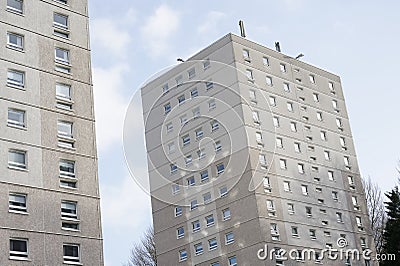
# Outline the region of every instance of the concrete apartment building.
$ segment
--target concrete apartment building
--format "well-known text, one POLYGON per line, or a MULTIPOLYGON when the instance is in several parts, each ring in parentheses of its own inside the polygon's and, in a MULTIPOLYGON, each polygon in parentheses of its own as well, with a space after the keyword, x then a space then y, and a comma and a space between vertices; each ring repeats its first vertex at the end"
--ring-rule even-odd
POLYGON ((97 162, 89 38, 87 0, 0 0, 0 7, 0 107, 0 265, 99 265, 103 265, 102 236, 97 169, 97 162))
POLYGON ((363 250, 368 248, 374 251, 362 184, 340 80, 338 76, 232 34, 228 34, 186 61, 155 78, 142 88, 142 98, 152 204, 153 221, 159 265, 202 265, 206 266, 265 265, 369 265, 374 263, 363 260, 337 260, 319 259, 323 249, 338 248, 337 240, 344 237, 348 244, 345 248, 363 250), (301 251, 306 248, 316 249, 316 255, 309 260, 298 255, 297 259, 284 261, 279 256, 264 260, 257 258, 258 251, 266 245, 271 250, 301 251))

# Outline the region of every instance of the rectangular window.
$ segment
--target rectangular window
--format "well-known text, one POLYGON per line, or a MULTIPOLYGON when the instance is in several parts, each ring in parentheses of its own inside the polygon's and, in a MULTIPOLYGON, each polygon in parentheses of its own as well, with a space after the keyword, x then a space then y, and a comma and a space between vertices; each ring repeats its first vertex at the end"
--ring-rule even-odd
POLYGON ((205 70, 209 68, 210 66, 210 59, 207 59, 203 61, 203 69, 205 70))
POLYGON ((187 116, 185 115, 181 116, 180 119, 181 125, 184 125, 187 121, 187 116))
POLYGON ((64 244, 63 247, 63 257, 64 263, 79 263, 80 261, 80 254, 79 245, 73 244, 64 244))
POLYGON ((295 237, 299 237, 298 231, 298 227, 291 227, 292 236, 295 237))
POLYGON ((252 114, 254 123, 256 124, 260 124, 259 113, 257 111, 253 111, 252 114))
POLYGON ((249 50, 245 49, 242 50, 243 57, 245 61, 249 62, 251 61, 250 58, 250 54, 249 50))
POLYGON ((166 124, 166 132, 168 133, 173 131, 173 126, 172 122, 170 122, 166 124))
MULTIPOLYGON (((216 238, 215 238, 208 240, 209 246, 209 250, 211 251, 217 249, 218 246, 216 238)), ((219 263, 214 263, 210 265, 213 266, 217 265, 219 266, 219 263)))
POLYGON ((183 79, 182 75, 179 76, 175 78, 175 79, 177 86, 177 87, 183 83, 183 79))
POLYGON ((324 151, 324 154, 325 160, 330 161, 331 160, 330 153, 329 151, 324 151))
POLYGON ((8 165, 10 168, 19 169, 26 169, 27 167, 26 153, 25 151, 15 150, 9 150, 8 157, 8 165))
POLYGON ((185 101, 185 95, 182 95, 177 98, 178 100, 178 104, 180 105, 184 103, 185 101))
POLYGON ((222 211, 223 220, 225 220, 223 221, 229 220, 231 216, 231 212, 229 208, 225 209, 222 211))
POLYGON ((321 140, 326 141, 327 139, 327 133, 324 131, 322 131, 320 132, 321 140))
POLYGON ((276 140, 276 147, 279 148, 283 148, 283 139, 279 137, 277 137, 276 140))
POLYGON ((254 79, 252 70, 247 69, 246 71, 246 75, 249 81, 254 82, 254 79))
MULTIPOLYGON (((215 219, 214 221, 214 217, 212 214, 205 217, 206 222, 206 226, 209 227, 213 225, 214 225, 215 219)), ((211 200, 211 196, 210 194, 210 198, 211 200)))
POLYGON ((168 144, 168 154, 171 154, 175 152, 176 148, 175 144, 176 143, 172 142, 168 144))
POLYGON ((213 88, 214 87, 214 83, 210 80, 208 81, 207 81, 205 85, 206 85, 206 90, 209 90, 213 88))
POLYGON ((188 78, 191 79, 195 77, 196 75, 195 68, 193 68, 189 70, 188 73, 188 78))
POLYGON ((332 191, 332 197, 334 201, 338 201, 338 192, 334 191, 332 191))
POLYGON ((293 103, 289 102, 287 102, 287 108, 289 112, 293 112, 294 111, 293 108, 293 103))
POLYGON ((279 233, 279 229, 277 224, 273 223, 270 224, 270 228, 272 239, 273 240, 279 240, 280 238, 279 233))
POLYGON ((220 197, 225 197, 228 193, 227 187, 225 186, 224 186, 220 188, 219 193, 220 193, 220 197))
POLYGON ((182 207, 180 206, 176 206, 175 209, 175 217, 181 216, 183 211, 182 207))
POLYGON ((78 219, 77 208, 77 202, 67 201, 62 201, 61 204, 61 217, 67 219, 72 219, 76 220, 78 219))
POLYGON ((194 245, 195 255, 199 255, 203 254, 203 250, 202 243, 198 243, 200 244, 196 244, 194 245))
POLYGON ((261 168, 265 169, 267 165, 266 156, 263 154, 259 154, 259 161, 261 168))
POLYGON ((309 229, 309 234, 311 239, 315 240, 316 238, 316 230, 314 229, 309 229))
POLYGON ((23 14, 23 1, 21 0, 7 0, 7 10, 13 11, 19 13, 23 14))
POLYGON ((332 105, 334 109, 338 109, 338 102, 336 100, 332 100, 332 105))
POLYGON ((269 62, 269 58, 267 57, 263 57, 263 65, 265 66, 269 66, 270 65, 269 62))
POLYGON ((290 122, 290 127, 292 132, 297 132, 297 127, 296 122, 290 122))
POLYGON ((328 171, 328 178, 330 181, 334 181, 335 180, 334 176, 334 172, 332 171, 328 171))
POLYGON ((232 232, 228 232, 230 233, 226 233, 225 236, 225 241, 226 245, 228 245, 234 242, 234 233, 232 232))
POLYGON ((215 131, 215 130, 219 129, 219 125, 218 121, 215 120, 211 122, 211 131, 215 131))
POLYGON ((225 169, 224 164, 222 163, 220 164, 219 164, 216 166, 217 170, 217 174, 219 175, 223 173, 225 169))
POLYGON ((273 84, 272 77, 268 76, 266 78, 266 84, 269 86, 273 86, 273 84))
POLYGON ((25 84, 25 73, 20 71, 14 70, 8 70, 7 73, 7 85, 13 86, 15 87, 24 88, 25 84))
POLYGON ((210 111, 216 108, 216 101, 214 100, 210 100, 208 103, 209 107, 209 111, 210 111))
POLYGON ((25 111, 13 109, 8 109, 8 119, 7 121, 8 125, 24 128, 25 126, 25 111))
POLYGON ((286 65, 282 63, 280 65, 280 69, 282 73, 286 73, 287 69, 286 71, 286 65))
POLYGON ((287 169, 287 163, 285 159, 281 159, 279 160, 280 164, 280 168, 284 170, 287 169))
POLYGON ((58 135, 59 137, 72 139, 73 137, 73 123, 64 121, 58 121, 57 126, 58 131, 58 135))
POLYGON ((54 13, 53 18, 53 25, 57 27, 60 27, 64 29, 68 29, 68 16, 62 14, 56 13, 54 13))
POLYGON ((200 172, 201 182, 204 182, 208 180, 209 179, 209 175, 207 170, 203 170, 205 171, 200 172))
POLYGON ((300 153, 301 151, 301 144, 297 142, 294 143, 294 148, 295 152, 300 153))
POLYGON ((21 35, 14 33, 7 32, 7 46, 13 48, 17 49, 18 50, 23 50, 24 48, 24 37, 21 35))
POLYGON ((195 199, 191 201, 190 206, 191 210, 194 210, 198 208, 198 204, 197 199, 195 199))
POLYGON ((334 83, 332 82, 328 82, 328 84, 330 91, 334 91, 334 83))
POLYGON ((322 121, 323 119, 322 114, 323 113, 318 111, 316 114, 317 115, 317 119, 318 121, 322 121))
POLYGON ((337 222, 342 223, 343 223, 342 213, 338 212, 336 212, 336 214, 337 222))
POLYGON ((304 195, 308 195, 308 186, 306 185, 301 185, 302 194, 304 195))
POLYGON ((68 110, 72 109, 71 91, 71 87, 70 85, 57 83, 56 86, 56 91, 57 107, 68 110))
POLYGON ((343 127, 342 122, 340 118, 336 118, 336 123, 338 128, 342 128, 343 127))
POLYGON ((59 177, 61 178, 60 183, 61 186, 64 187, 72 188, 76 188, 76 184, 75 167, 75 162, 61 159, 59 163, 59 177))
POLYGON ((55 61, 59 63, 68 64, 68 65, 70 64, 69 51, 61 48, 55 48, 55 61))
POLYGON ((285 92, 290 92, 290 87, 289 83, 283 83, 283 87, 285 92))
POLYGON ((162 91, 164 94, 169 92, 169 87, 168 82, 166 85, 165 83, 162 87, 162 91))
POLYGON ((309 75, 309 77, 310 83, 315 84, 315 76, 313 75, 309 75))
POLYGON ((184 228, 183 227, 179 227, 178 229, 177 227, 177 239, 183 238, 184 236, 184 228))
POLYGON ((193 108, 192 113, 194 118, 196 118, 200 116, 201 115, 200 110, 200 108, 198 107, 194 109, 193 108))
POLYGON ((179 253, 179 261, 183 261, 187 260, 187 254, 186 250, 180 250, 179 253))
POLYGON ((16 212, 21 212, 26 213, 27 211, 27 206, 26 197, 28 197, 24 194, 9 193, 9 211, 16 212))
POLYGON ((172 174, 176 172, 177 172, 178 168, 176 164, 170 164, 170 173, 172 174))
POLYGON ((315 93, 313 93, 313 98, 314 102, 319 102, 319 94, 315 93))
POLYGON ((229 266, 237 266, 237 261, 235 255, 234 257, 230 257, 228 260, 229 266))
POLYGON ((182 137, 182 142, 183 146, 189 145, 190 143, 190 137, 188 134, 182 137))
POLYGON ((265 176, 263 179, 263 185, 266 192, 271 192, 271 185, 270 180, 268 176, 265 176))
POLYGON ((258 144, 263 144, 263 137, 261 132, 256 132, 256 140, 258 144))
POLYGON ((194 176, 187 178, 187 185, 190 186, 194 186, 195 184, 195 180, 194 176))
POLYGON ((198 96, 199 95, 198 92, 197 88, 195 88, 191 90, 191 98, 194 98, 198 96))
POLYGON ((276 106, 276 98, 274 96, 270 96, 269 98, 269 102, 270 106, 276 106))
POLYGON ((185 158, 185 160, 186 166, 191 165, 193 161, 192 155, 187 155, 185 158))
POLYGON ((180 191, 180 187, 179 183, 175 183, 173 184, 172 185, 172 191, 173 195, 175 195, 179 193, 180 191))
POLYGON ((279 118, 277 117, 273 117, 273 123, 275 127, 279 127, 280 126, 279 122, 279 118))
POLYGON ((291 191, 290 184, 290 182, 288 181, 283 181, 283 183, 284 191, 289 192, 291 191))
POLYGON ((344 158, 344 162, 345 166, 349 167, 350 165, 350 160, 348 156, 344 156, 343 160, 344 158))
POLYGON ((249 97, 252 102, 256 102, 256 94, 255 90, 249 90, 249 97))
POLYGON ((216 141, 215 144, 215 151, 218 152, 222 150, 222 146, 221 141, 216 141))
POLYGON ((310 207, 305 207, 306 215, 308 217, 312 217, 312 208, 310 207))
POLYGON ((192 228, 193 232, 197 232, 200 231, 201 227, 200 222, 201 221, 197 220, 193 222, 192 223, 192 228))
POLYGON ((287 204, 288 208, 288 213, 290 214, 294 214, 295 212, 294 204, 293 203, 289 203, 287 204))
POLYGON ((27 260, 28 258, 28 240, 26 239, 10 239, 10 249, 9 256, 10 254, 10 259, 23 260, 27 260))

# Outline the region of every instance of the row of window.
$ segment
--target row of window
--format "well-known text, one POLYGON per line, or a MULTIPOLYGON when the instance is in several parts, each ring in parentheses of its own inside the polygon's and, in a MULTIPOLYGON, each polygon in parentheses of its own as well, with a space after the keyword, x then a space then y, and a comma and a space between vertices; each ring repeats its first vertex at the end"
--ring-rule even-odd
MULTIPOLYGON (((252 63, 251 62, 250 50, 246 49, 242 49, 242 53, 244 62, 248 63, 252 63)), ((270 67, 270 61, 268 57, 267 56, 263 56, 262 58, 262 62, 265 68, 266 67, 270 67)), ((313 85, 316 85, 316 78, 314 74, 311 73, 308 75, 309 79, 309 83, 313 85)), ((280 63, 279 66, 281 73, 285 73, 284 74, 288 72, 287 67, 285 63, 280 63)), ((331 93, 334 94, 335 92, 334 84, 332 81, 328 81, 328 87, 331 93)), ((254 80, 252 72, 252 70, 248 69, 247 68, 246 73, 246 74, 249 80, 254 80)), ((295 79, 298 83, 302 83, 302 79, 301 78, 297 78, 295 79)), ((300 72, 300 69, 296 68, 293 70, 296 72, 300 72)), ((270 83, 272 86, 272 79, 270 83)), ((268 85, 268 80, 267 83, 268 85)))
MULTIPOLYGON (((187 260, 188 256, 188 254, 186 250, 185 249, 178 251, 179 260, 180 262, 185 261, 187 260)), ((203 248, 202 243, 197 243, 199 244, 195 244, 194 247, 195 256, 203 254, 203 248)), ((236 256, 233 256, 228 258, 228 266, 238 266, 236 256)), ((208 242, 210 252, 211 251, 216 249, 216 247, 213 247, 211 250, 211 246, 217 245, 216 239, 210 239, 208 242)), ((210 264, 210 266, 220 266, 220 264, 218 261, 210 264)))
MULTIPOLYGON (((29 260, 30 256, 29 255, 29 240, 22 238, 11 238, 9 241, 9 258, 13 260, 29 260)), ((66 243, 62 245, 63 255, 63 259, 64 263, 71 264, 76 264, 81 262, 80 251, 80 244, 75 244, 66 243)))
MULTIPOLYGON (((78 215, 78 203, 74 201, 61 200, 61 220, 62 218, 61 227, 63 230, 67 230, 80 231, 80 225, 78 215)), ((9 212, 13 213, 24 214, 28 214, 28 195, 21 193, 15 193, 13 192, 9 194, 9 212)))

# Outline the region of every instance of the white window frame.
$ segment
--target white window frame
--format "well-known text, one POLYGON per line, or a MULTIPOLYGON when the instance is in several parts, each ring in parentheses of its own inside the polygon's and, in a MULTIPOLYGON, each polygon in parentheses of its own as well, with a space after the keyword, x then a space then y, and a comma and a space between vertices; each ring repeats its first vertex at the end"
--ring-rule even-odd
POLYGON ((18 70, 12 69, 8 69, 7 72, 7 85, 20 88, 24 88, 25 86, 25 72, 20 71, 18 70), (11 75, 18 75, 21 79, 22 80, 17 80, 11 77, 11 75))
POLYGON ((234 238, 234 234, 233 232, 229 232, 225 234, 225 244, 228 245, 234 243, 235 239, 234 238))
POLYGON ((64 263, 69 264, 79 264, 81 260, 80 255, 80 245, 78 244, 70 244, 64 243, 63 246, 63 259, 64 263), (65 248, 68 247, 72 247, 77 248, 77 256, 69 256, 65 254, 65 248))
POLYGON ((70 51, 66 49, 58 47, 56 47, 55 50, 55 60, 58 64, 59 63, 67 65, 70 65, 70 51), (59 57, 57 56, 57 52, 62 52, 64 56, 63 57, 59 57))
POLYGON ((8 111, 8 116, 7 123, 8 125, 21 128, 25 128, 26 126, 26 113, 24 110, 20 110, 12 108, 9 108, 8 111), (21 116, 22 119, 19 119, 18 121, 10 119, 10 113, 15 114, 19 116, 21 116))
POLYGON ((27 168, 27 152, 25 151, 13 149, 10 149, 8 153, 8 164, 9 168, 15 169, 26 170, 27 168), (24 161, 24 163, 17 162, 13 161, 10 160, 10 155, 14 153, 14 154, 23 155, 24 161))
POLYGON ((23 0, 10 0, 16 2, 17 2, 21 4, 21 9, 16 8, 9 5, 8 4, 8 0, 7 3, 7 10, 10 11, 15 12, 21 14, 23 14, 24 8, 24 4, 23 0))
POLYGON ((186 261, 188 257, 187 255, 187 251, 185 250, 181 250, 178 252, 179 256, 179 260, 180 262, 185 261, 186 261))
POLYGON ((29 241, 28 239, 18 238, 10 238, 9 245, 9 253, 10 259, 17 260, 28 260, 29 254, 29 241), (16 241, 25 242, 26 247, 26 251, 18 251, 12 250, 12 241, 16 241))
POLYGON ((7 45, 8 47, 16 49, 22 51, 24 50, 24 37, 23 35, 11 32, 7 32, 7 45), (17 43, 16 44, 12 42, 11 41, 11 37, 15 37, 17 39, 17 43))
POLYGON ((26 213, 27 213, 27 196, 26 194, 16 193, 9 193, 9 212, 26 213))
POLYGON ((78 203, 74 201, 62 200, 61 203, 61 218, 67 220, 78 220, 78 203), (75 207, 73 208, 71 208, 66 205, 70 205, 75 207))
POLYGON ((67 15, 55 12, 53 14, 53 26, 66 30, 69 28, 69 17, 67 15), (57 22, 56 20, 56 16, 60 17, 65 18, 65 24, 57 22))

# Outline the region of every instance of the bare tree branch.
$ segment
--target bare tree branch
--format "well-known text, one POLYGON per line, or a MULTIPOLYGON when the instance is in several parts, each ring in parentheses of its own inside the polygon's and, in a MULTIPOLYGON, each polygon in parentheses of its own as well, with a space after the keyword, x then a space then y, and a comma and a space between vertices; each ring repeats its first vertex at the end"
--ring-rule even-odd
POLYGON ((131 255, 128 264, 125 266, 157 266, 156 250, 155 246, 154 237, 154 233, 153 228, 149 227, 146 231, 143 236, 138 243, 135 244, 131 252, 131 255))

